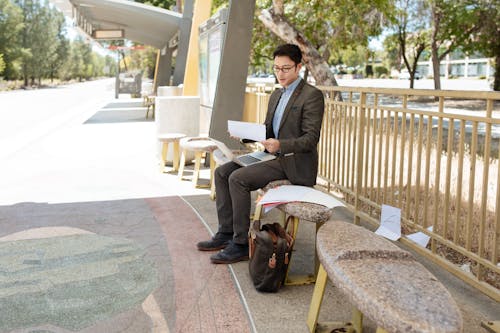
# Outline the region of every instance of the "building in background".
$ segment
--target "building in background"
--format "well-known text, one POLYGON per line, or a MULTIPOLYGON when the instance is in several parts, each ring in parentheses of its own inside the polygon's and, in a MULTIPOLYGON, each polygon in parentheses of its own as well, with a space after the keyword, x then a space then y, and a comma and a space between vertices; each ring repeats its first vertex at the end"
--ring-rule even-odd
MULTIPOLYGON (((440 65, 440 75, 445 78, 474 78, 487 79, 493 77, 494 73, 493 62, 493 58, 484 58, 481 54, 465 55, 462 51, 457 51, 447 55, 440 65)), ((424 78, 433 76, 432 67, 432 60, 429 56, 428 60, 418 62, 417 69, 424 78)))

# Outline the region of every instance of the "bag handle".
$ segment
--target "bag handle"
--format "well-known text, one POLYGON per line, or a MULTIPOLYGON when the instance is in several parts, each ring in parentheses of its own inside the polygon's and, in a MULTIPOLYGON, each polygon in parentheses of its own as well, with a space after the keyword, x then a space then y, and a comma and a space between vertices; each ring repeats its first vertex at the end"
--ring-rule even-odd
POLYGON ((288 248, 291 250, 295 241, 293 237, 295 225, 292 221, 291 225, 291 230, 289 233, 288 229, 290 222, 291 221, 293 220, 293 216, 289 215, 286 220, 283 228, 279 223, 276 223, 280 233, 280 236, 286 240, 288 244, 288 248))
MULTIPOLYGON (((289 230, 288 229, 289 222, 293 220, 293 216, 291 215, 289 215, 286 220, 284 227, 285 231, 289 230)), ((294 223, 291 223, 291 229, 290 234, 293 235, 295 230, 294 231, 295 225, 294 223)))

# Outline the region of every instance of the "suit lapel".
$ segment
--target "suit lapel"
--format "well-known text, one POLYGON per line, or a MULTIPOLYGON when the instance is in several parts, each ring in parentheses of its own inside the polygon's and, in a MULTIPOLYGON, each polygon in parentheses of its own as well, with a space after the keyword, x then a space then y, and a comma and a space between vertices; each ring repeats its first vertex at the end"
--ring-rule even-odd
POLYGON ((283 93, 282 89, 279 89, 275 96, 274 100, 271 101, 269 110, 271 110, 270 117, 269 119, 271 124, 272 124, 272 120, 274 117, 275 112, 279 101, 283 93))
POLYGON ((290 112, 292 106, 303 88, 305 84, 304 80, 301 80, 300 82, 294 91, 288 102, 283 114, 280 124, 279 130, 281 131, 281 129, 283 126, 287 117, 290 112))

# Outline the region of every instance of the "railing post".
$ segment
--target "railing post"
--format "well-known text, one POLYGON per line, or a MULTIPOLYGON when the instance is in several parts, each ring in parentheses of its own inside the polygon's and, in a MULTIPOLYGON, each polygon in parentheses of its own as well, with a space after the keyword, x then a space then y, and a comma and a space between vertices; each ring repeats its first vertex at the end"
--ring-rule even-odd
POLYGON ((356 138, 357 142, 356 147, 356 163, 355 186, 355 195, 354 212, 355 218, 354 223, 359 225, 360 219, 359 210, 360 202, 359 197, 361 193, 363 184, 364 146, 364 142, 366 111, 366 100, 367 96, 366 92, 361 92, 358 110, 359 114, 358 119, 357 134, 356 138))

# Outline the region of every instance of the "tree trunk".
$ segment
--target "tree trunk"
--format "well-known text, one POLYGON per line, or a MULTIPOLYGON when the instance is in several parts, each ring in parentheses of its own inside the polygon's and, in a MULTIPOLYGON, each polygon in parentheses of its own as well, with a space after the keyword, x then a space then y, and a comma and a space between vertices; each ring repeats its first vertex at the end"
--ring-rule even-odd
POLYGON ((279 14, 280 10, 273 8, 262 10, 258 18, 263 23, 265 27, 272 31, 276 35, 283 40, 288 43, 296 44, 301 49, 303 56, 303 61, 306 67, 311 73, 315 80, 317 85, 330 86, 339 86, 327 63, 316 48, 311 44, 309 40, 289 22, 283 14, 279 14))
POLYGON ((434 41, 433 43, 432 41, 431 51, 432 59, 433 72, 434 88, 435 90, 439 90, 441 89, 440 80, 440 61, 438 53, 438 48, 434 41))
POLYGON ((441 90, 440 79, 440 65, 439 50, 439 46, 437 40, 438 32, 440 24, 440 20, 441 18, 440 13, 437 9, 435 3, 432 7, 432 25, 433 23, 431 38, 431 51, 433 71, 434 89, 437 90, 441 90))

